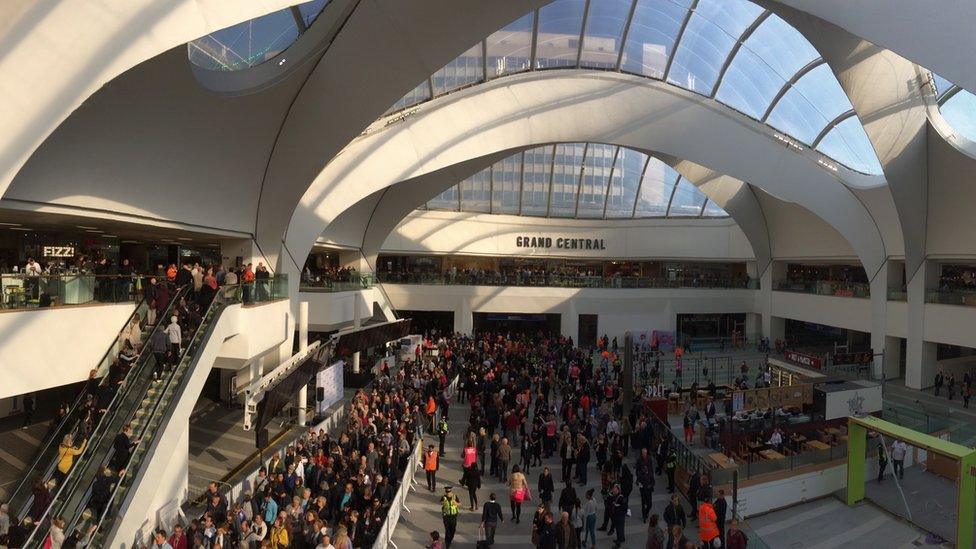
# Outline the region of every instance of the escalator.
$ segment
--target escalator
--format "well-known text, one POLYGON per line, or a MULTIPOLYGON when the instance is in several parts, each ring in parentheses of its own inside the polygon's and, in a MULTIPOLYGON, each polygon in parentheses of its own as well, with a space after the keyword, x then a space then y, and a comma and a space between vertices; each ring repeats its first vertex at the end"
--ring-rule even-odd
MULTIPOLYGON (((144 331, 144 342, 148 342, 153 332, 159 328, 159 321, 146 333, 149 304, 143 299, 136 306, 132 314, 128 317, 119 333, 94 369, 96 374, 79 394, 64 417, 57 422, 42 443, 28 467, 22 474, 20 484, 12 491, 8 502, 11 513, 19 523, 28 515, 35 498, 34 483, 50 483, 56 467, 60 443, 70 434, 76 444, 99 433, 113 410, 117 407, 130 384, 130 376, 122 378, 119 368, 113 365, 118 361, 123 339, 133 321, 138 317, 140 329, 144 331), (99 409, 106 409, 105 413, 99 413, 99 409)), ((127 372, 132 375, 152 354, 145 344, 127 372)), ((54 491, 60 490, 61 486, 54 486, 54 491)), ((165 314, 171 312, 167 307, 165 314)))
MULTIPOLYGON (((240 286, 220 288, 217 295, 203 313, 200 324, 192 334, 184 334, 185 346, 175 367, 165 373, 157 383, 152 380, 151 360, 132 378, 130 388, 98 439, 91 441, 92 446, 74 467, 69 478, 50 506, 49 516, 62 518, 65 522, 64 533, 79 531, 83 534, 79 547, 103 547, 113 534, 113 530, 124 513, 129 500, 142 479, 146 457, 152 455, 176 404, 180 401, 200 357, 222 313, 228 305, 242 302, 249 292, 240 286), (121 471, 109 470, 114 479, 108 501, 95 502, 92 497, 95 480, 113 460, 115 451, 114 438, 127 423, 131 428, 132 441, 138 441, 121 471)), ((37 529, 25 547, 42 546, 48 527, 37 529)))

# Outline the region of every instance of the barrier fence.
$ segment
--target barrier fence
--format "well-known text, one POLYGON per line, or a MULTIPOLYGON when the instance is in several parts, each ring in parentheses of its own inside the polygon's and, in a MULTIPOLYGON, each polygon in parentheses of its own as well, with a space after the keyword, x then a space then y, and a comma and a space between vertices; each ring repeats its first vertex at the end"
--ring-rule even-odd
MULTIPOLYGON (((393 535, 400 518, 402 510, 410 511, 406 504, 406 500, 410 492, 416 490, 414 486, 416 482, 414 478, 415 472, 421 463, 421 455, 423 444, 422 438, 418 438, 414 445, 411 455, 396 493, 392 501, 384 524, 373 545, 373 549, 386 549, 391 545, 394 549, 398 549, 396 544, 392 540, 393 535)), ((448 392, 450 396, 454 396, 458 382, 458 378, 456 375, 448 386, 448 392)))

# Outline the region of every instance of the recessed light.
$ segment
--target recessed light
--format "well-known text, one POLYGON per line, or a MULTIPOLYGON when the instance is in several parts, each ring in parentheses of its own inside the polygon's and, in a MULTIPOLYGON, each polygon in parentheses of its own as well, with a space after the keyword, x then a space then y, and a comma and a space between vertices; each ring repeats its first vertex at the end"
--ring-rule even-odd
POLYGON ((17 231, 21 231, 30 232, 34 230, 29 228, 16 227, 12 227, 9 229, 17 231))
POLYGON ((93 229, 88 229, 90 230, 86 230, 86 232, 91 233, 104 233, 104 231, 103 230, 93 229))
POLYGON ((132 244, 138 244, 139 242, 135 240, 122 240, 119 242, 123 243, 132 244))
POLYGON ((97 229, 97 227, 87 226, 79 226, 81 225, 75 227, 82 229, 89 229, 89 230, 93 229, 97 229))
POLYGON ((118 236, 117 235, 103 234, 104 235, 100 235, 104 238, 118 238, 118 236))
POLYGON ((16 223, 0 222, 0 226, 4 226, 15 227, 21 226, 21 224, 20 223, 16 223))
POLYGON ((192 241, 192 238, 182 237, 178 237, 178 240, 183 241, 192 241))

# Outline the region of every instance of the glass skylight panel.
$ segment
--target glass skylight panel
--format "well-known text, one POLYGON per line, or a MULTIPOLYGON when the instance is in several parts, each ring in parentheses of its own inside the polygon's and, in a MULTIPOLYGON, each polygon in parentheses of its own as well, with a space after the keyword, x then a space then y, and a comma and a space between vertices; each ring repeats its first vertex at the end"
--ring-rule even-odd
POLYGON ((433 93, 437 96, 482 80, 483 75, 482 45, 480 42, 450 62, 432 75, 433 93))
POLYGON ((490 169, 487 168, 466 179, 460 183, 461 200, 461 211, 470 212, 489 212, 491 203, 491 178, 490 169))
POLYGON ((586 156, 584 161, 578 201, 577 217, 584 218, 597 218, 603 216, 608 184, 612 171, 616 146, 601 144, 590 144, 587 149, 586 156))
POLYGON ((580 59, 580 66, 590 68, 615 68, 626 22, 633 4, 632 0, 602 0, 595 2, 591 1, 587 18, 580 59))
POLYGON ((737 53, 726 72, 716 94, 716 99, 729 106, 751 117, 758 119, 762 117, 774 97, 782 88, 786 84, 786 80, 778 74, 761 58, 743 45, 737 53))
POLYGON ((770 15, 758 26, 744 43, 742 49, 748 49, 758 56, 775 72, 785 80, 790 78, 805 66, 820 56, 817 50, 795 29, 776 15, 770 15))
POLYGON ((487 57, 488 63, 487 70, 489 79, 498 76, 527 70, 531 68, 531 55, 534 12, 529 12, 500 30, 493 33, 486 39, 487 57))
POLYGON ((639 0, 628 33, 621 65, 621 71, 633 73, 659 79, 663 78, 668 57, 673 51, 673 46, 687 13, 687 9, 667 0, 639 0))
POLYGON ((430 91, 428 82, 426 79, 405 95, 387 110, 386 114, 400 110, 420 103, 430 99, 430 91))
POLYGON ((820 65, 803 76, 780 100, 774 107, 767 121, 773 127, 790 135, 809 145, 828 123, 832 121, 839 115, 852 109, 849 100, 827 65, 820 65))
POLYGON ((571 143, 569 144, 557 144, 555 150, 555 158, 553 168, 553 174, 549 215, 553 217, 574 217, 576 212, 576 199, 580 174, 584 155, 585 143, 571 143))
POLYGON ((233 71, 252 67, 276 56, 297 40, 300 32, 290 8, 286 8, 212 33, 188 43, 188 56, 191 63, 204 69, 222 71, 233 71))
POLYGON ((536 68, 572 67, 576 66, 580 46, 579 42, 585 4, 585 0, 557 0, 539 9, 539 30, 537 39, 536 68))
POLYGON ((716 203, 709 199, 706 203, 705 207, 702 214, 703 217, 728 217, 728 213, 721 207, 716 203))
POLYGON ((679 176, 675 170, 658 159, 651 156, 643 176, 634 214, 635 217, 662 217, 666 215, 669 201, 676 182, 679 176))
POLYGON ((553 146, 546 146, 528 150, 524 152, 523 184, 521 202, 521 214, 526 215, 538 215, 545 216, 547 212, 549 196, 549 186, 552 172, 553 146))
POLYGON ((432 199, 427 204, 427 208, 433 210, 446 210, 457 211, 459 206, 458 199, 458 185, 456 184, 447 189, 432 199))
POLYGON ((962 136, 972 141, 976 141, 976 97, 970 92, 964 89, 957 92, 944 103, 940 107, 941 112, 946 121, 962 136))
POLYGON ((953 87, 952 83, 939 75, 931 72, 936 86, 937 96, 940 97, 946 92, 953 87))
POLYGON ((669 82, 704 95, 710 95, 722 66, 732 49, 735 41, 726 31, 707 20, 696 12, 692 15, 677 47, 667 79, 669 82))
POLYGON ((764 10, 760 7, 746 0, 700 0, 695 8, 696 13, 710 22, 726 31, 729 35, 738 38, 755 20, 764 10))
POLYGON ((682 177, 679 181, 674 193, 668 215, 670 217, 697 217, 701 214, 702 208, 706 200, 705 195, 694 185, 682 177))
POLYGON ((648 156, 641 152, 626 148, 620 148, 611 180, 606 211, 606 218, 630 218, 632 215, 638 187, 644 166, 647 162, 648 156))
POLYGON ((511 214, 518 214, 522 165, 522 154, 518 153, 495 163, 492 168, 492 213, 511 214))
POLYGON ((866 174, 877 175, 882 173, 882 169, 876 154, 862 125, 856 116, 852 116, 843 120, 827 133, 818 145, 817 150, 849 168, 866 174))

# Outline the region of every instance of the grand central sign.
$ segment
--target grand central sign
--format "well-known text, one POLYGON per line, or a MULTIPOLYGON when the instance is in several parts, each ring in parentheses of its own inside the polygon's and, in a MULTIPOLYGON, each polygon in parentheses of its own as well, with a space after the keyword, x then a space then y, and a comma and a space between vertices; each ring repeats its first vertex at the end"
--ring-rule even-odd
POLYGON ((605 238, 564 238, 540 237, 516 236, 516 248, 550 249, 554 247, 558 249, 573 250, 606 250, 605 238))

